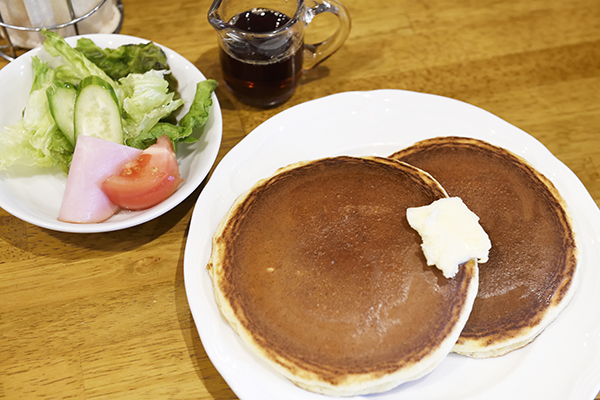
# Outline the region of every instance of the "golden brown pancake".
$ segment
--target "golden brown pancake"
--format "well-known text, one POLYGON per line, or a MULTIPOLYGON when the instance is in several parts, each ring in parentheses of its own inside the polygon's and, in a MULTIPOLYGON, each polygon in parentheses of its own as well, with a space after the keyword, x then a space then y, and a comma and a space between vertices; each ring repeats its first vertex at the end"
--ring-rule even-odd
POLYGON ((455 137, 440 137, 419 142, 390 156, 426 170, 445 188, 449 195, 461 197, 466 205, 480 217, 480 224, 488 234, 492 243, 488 262, 480 265, 479 292, 469 319, 454 349, 457 353, 480 358, 500 355, 524 346, 540 334, 543 330, 567 304, 574 292, 577 261, 576 243, 569 216, 563 200, 551 182, 521 158, 503 149, 479 140, 455 137))
POLYGON ((451 350, 467 320, 477 290, 478 270, 475 261, 464 264, 454 278, 447 280, 436 267, 427 266, 420 247, 421 237, 407 224, 406 208, 426 205, 446 195, 443 189, 427 174, 411 166, 386 158, 341 156, 294 164, 259 182, 237 200, 220 224, 213 240, 213 248, 208 267, 214 286, 216 299, 222 314, 253 351, 298 386, 318 393, 346 396, 384 391, 430 372, 451 350))

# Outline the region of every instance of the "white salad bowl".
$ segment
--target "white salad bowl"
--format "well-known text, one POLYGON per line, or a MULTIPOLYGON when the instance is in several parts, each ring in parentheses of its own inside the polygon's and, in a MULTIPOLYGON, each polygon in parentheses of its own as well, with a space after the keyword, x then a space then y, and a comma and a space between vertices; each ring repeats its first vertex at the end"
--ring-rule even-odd
MULTIPOLYGON (((99 223, 76 224, 59 221, 58 216, 66 183, 66 174, 55 168, 41 168, 14 166, 4 171, 0 171, 0 207, 9 213, 27 222, 47 229, 64 232, 87 233, 114 231, 138 225, 155 218, 169 211, 189 196, 205 179, 216 159, 222 139, 222 118, 218 99, 213 92, 212 97, 213 102, 209 118, 199 141, 192 143, 181 143, 176 151, 181 176, 184 181, 173 195, 154 207, 141 211, 120 211, 107 220, 99 223)), ((30 91, 33 79, 31 60, 34 55, 54 66, 61 63, 40 47, 29 51, 16 59, 0 70, 0 129, 7 125, 12 125, 20 119, 30 91)), ((179 92, 185 103, 178 116, 185 115, 195 94, 196 84, 206 78, 192 63, 172 50, 157 43, 165 52, 171 71, 178 81, 179 92)), ((131 36, 116 34, 94 34, 65 38, 71 46, 75 46, 78 39, 86 36, 102 48, 115 48, 125 44, 146 43, 150 40, 131 36)))

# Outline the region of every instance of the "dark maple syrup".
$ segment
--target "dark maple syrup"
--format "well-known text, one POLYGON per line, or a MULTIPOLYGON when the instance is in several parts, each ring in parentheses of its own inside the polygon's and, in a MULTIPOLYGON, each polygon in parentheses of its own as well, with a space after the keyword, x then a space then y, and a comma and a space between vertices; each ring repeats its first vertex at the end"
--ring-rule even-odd
MULTIPOLYGON (((288 100, 293 94, 302 72, 303 54, 303 43, 294 43, 291 36, 287 39, 282 39, 275 47, 265 46, 256 48, 251 46, 229 47, 229 54, 221 48, 220 57, 225 82, 232 92, 243 102, 250 105, 263 108, 276 106, 288 100), (282 58, 280 54, 289 54, 282 58)), ((283 26, 290 21, 290 17, 282 13, 273 10, 261 8, 256 8, 239 14, 230 20, 229 24, 241 30, 251 33, 266 33, 271 32, 283 26)))

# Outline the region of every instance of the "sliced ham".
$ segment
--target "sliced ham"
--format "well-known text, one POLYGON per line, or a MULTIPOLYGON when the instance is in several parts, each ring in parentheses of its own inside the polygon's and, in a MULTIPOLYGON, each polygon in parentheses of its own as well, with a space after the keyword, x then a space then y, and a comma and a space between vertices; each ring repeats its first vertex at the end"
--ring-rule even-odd
POLYGON ((101 184, 107 177, 120 173, 124 165, 141 154, 141 150, 90 136, 77 136, 76 145, 68 176, 64 195, 58 219, 65 222, 80 223, 94 223, 104 221, 118 211, 119 207, 112 203, 101 189, 101 184))

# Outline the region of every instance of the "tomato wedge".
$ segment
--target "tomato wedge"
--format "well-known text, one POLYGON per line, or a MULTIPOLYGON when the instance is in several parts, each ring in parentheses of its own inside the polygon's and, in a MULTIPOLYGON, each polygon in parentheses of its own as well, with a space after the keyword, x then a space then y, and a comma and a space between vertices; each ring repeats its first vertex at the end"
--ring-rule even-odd
POLYGON ((157 143, 149 147, 141 153, 139 157, 126 164, 120 174, 108 177, 102 184, 102 190, 113 203, 122 208, 132 210, 140 210, 149 208, 163 201, 173 194, 183 179, 181 179, 175 153, 170 139, 165 135, 158 139, 157 143))

